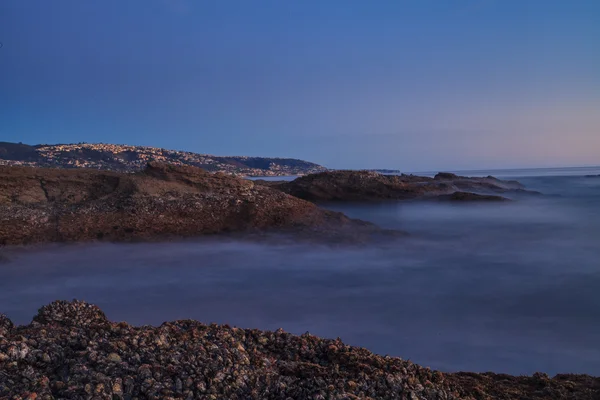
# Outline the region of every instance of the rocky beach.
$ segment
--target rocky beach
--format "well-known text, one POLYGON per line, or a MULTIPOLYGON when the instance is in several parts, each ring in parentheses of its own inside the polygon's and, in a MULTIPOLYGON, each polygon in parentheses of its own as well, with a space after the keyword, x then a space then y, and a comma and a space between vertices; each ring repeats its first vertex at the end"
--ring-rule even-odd
POLYGON ((540 374, 529 377, 514 377, 506 375, 461 373, 443 374, 398 358, 378 356, 364 349, 349 346, 338 340, 322 339, 307 333, 298 337, 280 330, 273 332, 238 328, 225 325, 207 325, 191 320, 167 322, 157 327, 146 326, 135 327, 123 322, 110 322, 98 307, 79 301, 58 301, 41 308, 28 326, 14 326, 6 316, 0 316, 0 398, 13 399, 326 399, 429 399, 433 400, 466 399, 597 399, 600 394, 600 379, 587 376, 560 375, 553 378, 540 374))
POLYGON ((465 0, 461 1, 205 1, 183 0, 82 1, 0 0, 0 400, 600 400, 600 52, 600 1, 465 0))

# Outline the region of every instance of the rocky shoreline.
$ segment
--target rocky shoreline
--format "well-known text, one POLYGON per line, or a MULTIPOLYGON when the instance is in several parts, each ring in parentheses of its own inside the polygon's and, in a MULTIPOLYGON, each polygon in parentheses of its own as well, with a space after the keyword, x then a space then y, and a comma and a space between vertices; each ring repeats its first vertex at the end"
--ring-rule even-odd
POLYGON ((273 332, 202 323, 189 320, 167 322, 158 327, 145 326, 135 327, 123 322, 110 322, 98 307, 79 301, 58 301, 40 309, 30 325, 16 326, 5 316, 0 316, 0 398, 6 399, 253 399, 451 399, 597 399, 600 395, 600 378, 583 375, 561 375, 551 378, 543 374, 519 377, 487 373, 441 373, 398 358, 376 355, 365 349, 348 346, 340 340, 322 339, 309 334, 298 336, 280 330, 273 332))
MULTIPOLYGON (((110 322, 98 307, 80 301, 59 301, 41 308, 29 325, 15 327, 8 317, 0 315, 0 399, 352 399, 408 399, 412 400, 489 399, 600 399, 600 378, 585 375, 517 376, 488 373, 441 373, 401 359, 376 355, 365 349, 349 346, 339 340, 322 339, 309 334, 298 336, 280 330, 273 332, 202 323, 190 320, 167 322, 158 327, 135 327, 123 322, 110 322)), ((435 200, 440 201, 506 201, 500 193, 529 193, 517 182, 439 174, 433 178, 405 175, 388 177, 369 171, 339 171, 307 176, 292 182, 254 182, 193 168, 152 163, 142 172, 130 174, 103 171, 0 167, 0 246, 54 242, 158 240, 213 234, 262 238, 281 233, 316 241, 358 242, 383 237, 396 237, 400 232, 382 230, 375 225, 316 207, 311 201, 435 200)))
POLYGON ((247 180, 219 173, 213 174, 199 168, 150 163, 144 171, 133 174, 81 169, 74 170, 22 167, 0 167, 0 245, 16 245, 55 242, 159 240, 217 234, 260 234, 264 232, 292 234, 299 239, 357 242, 399 233, 383 230, 370 223, 349 218, 343 214, 322 209, 309 202, 247 180))
POLYGON ((434 178, 412 175, 386 175, 371 171, 329 171, 300 177, 292 181, 256 181, 257 184, 273 188, 302 199, 314 202, 367 202, 387 200, 426 200, 449 201, 505 201, 510 200, 502 195, 517 194, 537 194, 539 193, 527 190, 518 181, 505 181, 490 176, 481 178, 475 177, 464 177, 449 173, 438 173, 434 178))
POLYGON ((251 181, 219 173, 211 173, 195 167, 149 163, 144 171, 132 174, 86 169, 64 169, 0 166, 0 245, 25 245, 55 242, 164 240, 207 235, 244 235, 249 238, 261 238, 265 233, 292 235, 298 240, 324 241, 334 243, 356 243, 401 236, 405 233, 382 229, 368 222, 352 219, 341 213, 323 209, 314 204, 321 202, 366 202, 390 200, 427 200, 461 202, 501 202, 510 200, 500 194, 530 193, 517 181, 503 181, 492 177, 469 178, 441 172, 433 178, 410 175, 384 175, 371 171, 333 171, 304 176, 288 182, 251 181))

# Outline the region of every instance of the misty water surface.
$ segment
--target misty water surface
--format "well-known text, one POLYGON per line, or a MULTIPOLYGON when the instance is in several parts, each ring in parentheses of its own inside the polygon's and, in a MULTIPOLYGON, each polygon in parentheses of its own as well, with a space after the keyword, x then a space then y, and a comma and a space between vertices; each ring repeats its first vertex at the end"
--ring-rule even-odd
POLYGON ((411 232, 411 238, 365 247, 336 248, 302 245, 287 246, 230 242, 201 241, 157 244, 106 244, 50 246, 27 252, 9 252, 10 260, 0 267, 0 310, 19 323, 28 323, 38 307, 54 300, 78 298, 98 304, 112 320, 125 320, 134 324, 159 324, 167 320, 194 318, 203 321, 266 329, 282 328, 297 334, 307 332, 326 337, 340 337, 349 344, 364 346, 378 353, 399 356, 436 369, 508 372, 516 374, 538 371, 600 374, 600 178, 541 177, 519 179, 530 187, 544 192, 544 196, 521 198, 509 204, 425 204, 389 203, 382 205, 333 207, 354 216, 411 232))

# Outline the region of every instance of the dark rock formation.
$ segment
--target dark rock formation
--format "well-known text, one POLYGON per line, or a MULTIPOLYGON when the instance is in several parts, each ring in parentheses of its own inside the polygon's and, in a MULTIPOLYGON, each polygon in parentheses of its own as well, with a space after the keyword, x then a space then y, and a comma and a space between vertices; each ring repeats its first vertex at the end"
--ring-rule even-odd
POLYGON ((403 176, 391 175, 384 175, 371 171, 332 171, 300 177, 290 182, 283 183, 277 187, 281 190, 294 196, 311 201, 369 201, 391 199, 412 199, 432 192, 438 194, 451 193, 453 190, 450 185, 444 183, 427 185, 421 184, 427 181, 413 182, 411 178, 408 182, 403 176))
POLYGON ((80 301, 74 301, 70 302, 64 301, 56 301, 50 305, 45 306, 38 310, 38 314, 34 317, 33 322, 40 324, 56 324, 66 326, 99 326, 106 325, 108 321, 105 315, 97 306, 80 301))
POLYGON ((440 196, 447 196, 446 200, 473 201, 502 200, 499 196, 488 197, 484 195, 515 192, 526 192, 521 184, 515 181, 503 181, 493 177, 479 178, 473 178, 463 177, 448 173, 440 173, 433 178, 410 175, 384 175, 371 171, 331 171, 300 177, 290 182, 272 182, 264 181, 259 184, 279 189, 294 196, 311 201, 370 201, 391 200, 428 199, 440 196), (453 196, 449 196, 457 192, 470 192, 471 195, 460 194, 453 196))
POLYGON ((588 178, 600 178, 600 174, 596 175, 586 175, 583 177, 588 178))
POLYGON ((436 174, 434 178, 436 180, 452 180, 459 179, 459 176, 455 174, 446 172, 441 172, 437 174, 436 174))
POLYGON ((467 201, 486 201, 499 202, 511 201, 511 200, 501 196, 493 195, 485 195, 467 192, 456 192, 446 195, 441 195, 434 198, 435 200, 446 201, 456 201, 460 202, 467 201))
POLYGON ((524 186, 517 181, 512 180, 508 181, 498 179, 492 176, 484 177, 466 177, 460 176, 450 173, 438 173, 434 178, 435 181, 445 182, 449 182, 457 188, 457 189, 465 191, 477 191, 499 193, 504 193, 514 191, 524 191, 524 186))
POLYGON ((286 183, 290 181, 282 180, 273 180, 257 179, 253 179, 255 180, 251 180, 257 185, 271 187, 277 187, 285 183, 286 183))
POLYGON ((212 174, 195 167, 173 166, 151 163, 144 171, 135 174, 79 169, 74 170, 19 167, 0 167, 0 244, 23 244, 41 242, 84 241, 101 239, 114 241, 179 237, 230 232, 263 231, 306 233, 308 237, 323 236, 354 239, 384 232, 371 224, 350 219, 340 213, 323 210, 310 203, 249 181, 218 173, 212 174))
POLYGON ((12 322, 8 317, 3 314, 0 314, 0 337, 4 336, 9 334, 9 333, 14 327, 13 323, 12 322))
POLYGON ((14 327, 6 317, 0 316, 0 398, 13 399, 233 399, 433 399, 439 400, 462 399, 598 399, 600 395, 600 379, 583 375, 559 375, 553 378, 538 373, 533 377, 466 373, 450 374, 434 371, 397 358, 378 356, 365 349, 348 346, 340 340, 323 339, 307 334, 296 336, 280 330, 274 332, 235 328, 224 325, 205 325, 196 321, 186 320, 165 323, 158 327, 137 327, 108 321, 97 307, 76 301, 53 303, 41 309, 30 325, 14 327))
POLYGON ((513 376, 505 374, 483 373, 481 374, 463 372, 454 374, 445 374, 447 381, 458 388, 458 398, 496 400, 546 400, 556 399, 573 400, 586 399, 590 400, 600 398, 600 378, 587 375, 559 374, 552 378, 543 373, 536 373, 531 376, 513 376))

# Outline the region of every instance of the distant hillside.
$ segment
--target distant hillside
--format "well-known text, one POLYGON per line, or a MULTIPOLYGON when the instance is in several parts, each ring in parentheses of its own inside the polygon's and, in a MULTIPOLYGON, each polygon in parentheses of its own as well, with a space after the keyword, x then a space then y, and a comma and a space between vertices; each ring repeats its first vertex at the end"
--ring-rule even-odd
POLYGON ((209 171, 248 176, 269 176, 302 175, 328 170, 320 165, 297 159, 232 156, 217 156, 150 147, 107 144, 92 144, 84 143, 74 144, 36 145, 32 146, 20 143, 0 142, 0 165, 23 165, 47 167, 72 168, 88 168, 128 172, 133 172, 143 169, 148 162, 155 161, 177 165, 188 165, 200 167, 209 171))

